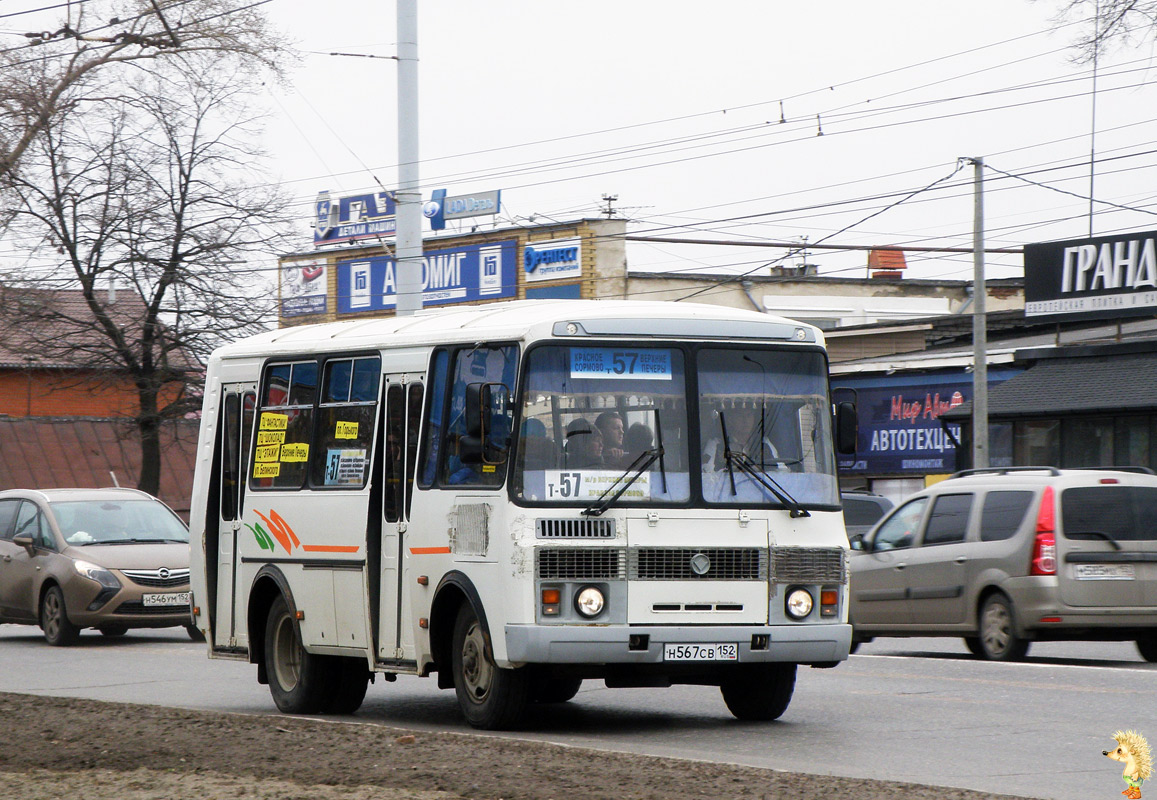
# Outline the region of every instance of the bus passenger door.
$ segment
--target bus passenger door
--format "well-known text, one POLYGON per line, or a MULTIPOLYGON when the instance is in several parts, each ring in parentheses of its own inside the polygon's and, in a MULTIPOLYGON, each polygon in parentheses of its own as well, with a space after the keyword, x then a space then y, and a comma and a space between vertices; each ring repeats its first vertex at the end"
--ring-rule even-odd
POLYGON ((384 411, 385 429, 384 446, 381 569, 378 651, 377 658, 383 661, 413 660, 414 656, 409 584, 417 579, 408 576, 406 547, 407 531, 417 455, 419 426, 424 389, 419 375, 389 374, 383 377, 386 383, 384 411))
POLYGON ((255 402, 255 384, 223 384, 221 435, 217 456, 220 460, 219 496, 216 504, 218 509, 216 573, 214 585, 216 594, 215 611, 212 621, 213 645, 216 649, 236 647, 237 621, 237 585, 239 566, 239 540, 245 484, 245 460, 248 455, 253 426, 255 402))

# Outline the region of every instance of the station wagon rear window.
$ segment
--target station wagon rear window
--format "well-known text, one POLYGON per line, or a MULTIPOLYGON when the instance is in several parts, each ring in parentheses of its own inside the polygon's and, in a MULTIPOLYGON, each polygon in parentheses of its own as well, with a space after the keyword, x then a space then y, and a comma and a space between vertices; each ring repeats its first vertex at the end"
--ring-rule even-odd
POLYGON ((1157 487, 1114 485, 1068 488, 1060 494, 1064 537, 1068 539, 1107 541, 1106 536, 1115 541, 1157 541, 1157 529, 1152 522, 1157 516, 1157 487))

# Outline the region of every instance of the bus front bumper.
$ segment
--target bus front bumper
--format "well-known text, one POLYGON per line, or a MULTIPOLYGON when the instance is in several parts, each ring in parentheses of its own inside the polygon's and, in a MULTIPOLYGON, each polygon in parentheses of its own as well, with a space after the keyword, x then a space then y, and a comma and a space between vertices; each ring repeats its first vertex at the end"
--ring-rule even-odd
POLYGON ((506 625, 505 630, 507 659, 510 664, 540 663, 549 664, 643 664, 664 663, 666 644, 692 644, 707 645, 734 643, 738 645, 738 659, 740 663, 784 662, 825 664, 844 660, 848 657, 852 633, 852 625, 832 623, 809 625, 750 626, 708 626, 689 628, 670 628, 659 626, 506 625))

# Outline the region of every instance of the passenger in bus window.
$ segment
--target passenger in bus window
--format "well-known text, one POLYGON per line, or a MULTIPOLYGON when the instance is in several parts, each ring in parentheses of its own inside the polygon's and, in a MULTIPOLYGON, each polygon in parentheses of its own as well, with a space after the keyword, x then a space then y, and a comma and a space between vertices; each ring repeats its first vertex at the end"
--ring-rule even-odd
POLYGON ((623 447, 625 454, 624 459, 628 465, 645 451, 653 448, 654 436, 650 428, 645 423, 637 422, 629 427, 623 437, 623 447))
POLYGON ((524 421, 522 425, 524 464, 524 469, 528 471, 536 471, 552 469, 556 468, 556 455, 554 443, 548 438, 545 424, 540 420, 533 417, 524 421))
POLYGON ((602 433, 597 426, 593 425, 586 419, 580 418, 572 421, 566 428, 565 464, 566 468, 600 468, 604 466, 602 433))
POLYGON ((623 419, 616 411, 607 411, 600 414, 595 421, 595 425, 602 434, 603 444, 603 460, 607 466, 626 466, 623 462, 625 453, 624 444, 624 424, 623 419))

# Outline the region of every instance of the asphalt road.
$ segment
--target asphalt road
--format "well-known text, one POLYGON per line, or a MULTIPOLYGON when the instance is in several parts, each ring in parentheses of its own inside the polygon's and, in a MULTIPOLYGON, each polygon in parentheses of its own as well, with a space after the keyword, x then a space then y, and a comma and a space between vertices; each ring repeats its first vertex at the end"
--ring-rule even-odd
MULTIPOLYGON (((886 639, 867 644, 845 664, 833 670, 801 669, 793 704, 778 724, 740 723, 731 718, 715 688, 609 689, 590 681, 570 704, 540 709, 530 732, 503 735, 602 749, 725 762, 808 773, 885 779, 1062 800, 1116 797, 1122 786, 1119 766, 1101 756, 1116 729, 1132 727, 1157 738, 1157 666, 1145 663, 1130 643, 1037 643, 1024 663, 996 665, 971 658, 958 639, 886 639)), ((256 684, 254 666, 206 659, 204 646, 191 643, 180 630, 132 633, 114 641, 86 631, 78 647, 62 649, 45 646, 37 628, 0 625, 0 691, 275 715, 266 687, 256 684)), ((419 730, 471 731, 459 717, 453 693, 439 691, 431 679, 401 678, 396 683, 376 682, 356 720, 419 730)))

